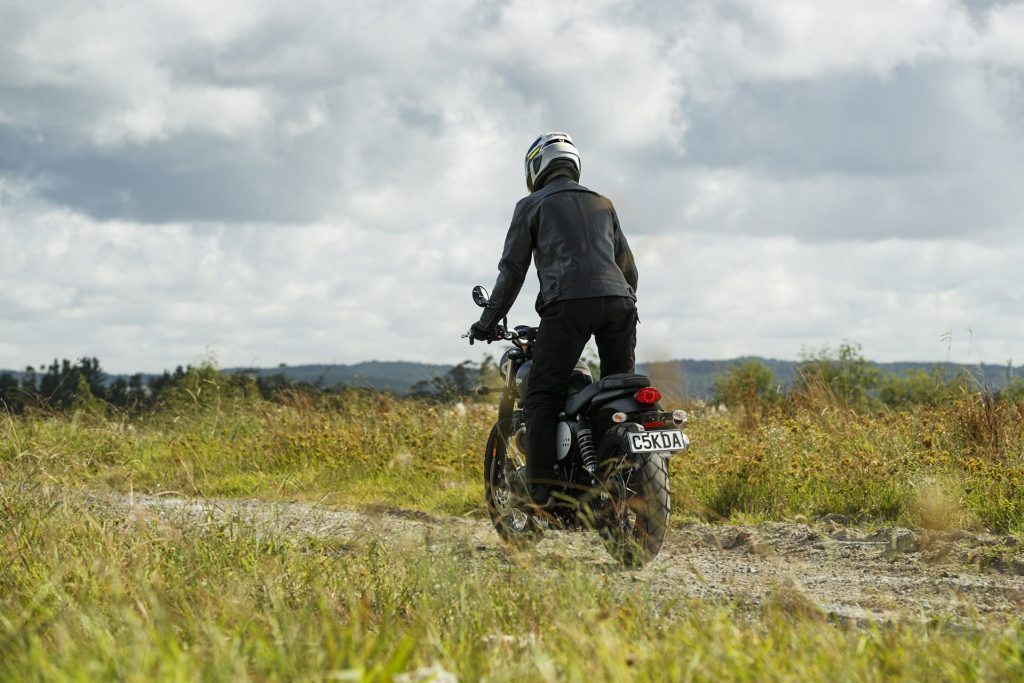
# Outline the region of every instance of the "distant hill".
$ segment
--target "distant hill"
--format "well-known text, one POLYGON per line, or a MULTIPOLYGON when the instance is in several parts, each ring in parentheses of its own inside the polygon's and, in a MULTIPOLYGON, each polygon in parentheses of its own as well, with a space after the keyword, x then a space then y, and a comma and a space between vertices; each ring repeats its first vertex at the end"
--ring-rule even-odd
MULTIPOLYGON (((728 372, 734 365, 751 360, 763 363, 771 369, 776 383, 783 386, 789 385, 793 382, 799 362, 755 357, 743 357, 734 359, 713 361, 684 359, 652 363, 638 364, 637 370, 652 377, 658 383, 678 389, 687 395, 696 398, 707 398, 712 395, 715 378, 718 374, 728 372)), ((984 364, 980 365, 968 365, 952 363, 920 362, 892 362, 888 363, 871 363, 883 373, 893 373, 904 377, 909 370, 929 370, 939 366, 950 376, 966 370, 982 384, 997 389, 1003 387, 1011 377, 1024 378, 1024 368, 1008 368, 1003 365, 984 364)))
POLYGON ((341 386, 358 387, 368 387, 403 394, 408 393, 415 384, 421 381, 428 381, 436 376, 443 375, 453 367, 449 365, 438 365, 398 361, 393 362, 379 361, 370 361, 349 365, 339 364, 287 365, 271 368, 227 368, 224 372, 233 373, 245 373, 263 377, 281 376, 293 382, 306 382, 324 388, 341 386))
MULTIPOLYGON (((292 381, 307 381, 322 387, 347 386, 362 386, 386 390, 401 394, 406 393, 418 382, 443 375, 454 366, 448 365, 432 365, 410 362, 383 362, 373 361, 351 365, 312 365, 254 369, 229 369, 228 372, 248 372, 262 376, 282 375, 292 381)), ((754 360, 764 363, 771 369, 777 383, 784 386, 793 382, 798 361, 792 361, 755 357, 742 357, 728 360, 704 360, 682 359, 651 363, 640 363, 637 368, 638 372, 649 374, 657 383, 679 389, 687 395, 697 398, 711 397, 715 377, 742 362, 754 360)), ((964 369, 989 386, 998 389, 1005 384, 1009 376, 1024 377, 1024 368, 1013 368, 1008 376, 1007 366, 987 364, 980 365, 966 365, 950 363, 909 362, 875 363, 882 372, 891 372, 903 376, 908 370, 941 367, 952 375, 964 369)))
MULTIPOLYGON (((293 382, 307 382, 323 388, 343 386, 374 388, 400 394, 407 394, 415 384, 443 375, 453 368, 449 365, 396 361, 370 361, 350 365, 334 364, 288 365, 270 368, 228 368, 223 371, 230 373, 246 373, 264 377, 282 376, 293 382)), ((684 359, 638 364, 638 372, 650 375, 656 384, 677 389, 694 398, 707 398, 712 394, 715 377, 741 362, 755 360, 770 367, 778 384, 789 385, 793 380, 798 362, 756 357, 743 357, 729 360, 702 360, 684 359)), ((904 375, 908 370, 941 367, 951 375, 966 370, 983 383, 995 389, 1002 388, 1011 377, 1024 378, 1024 368, 1008 368, 1002 365, 967 365, 950 363, 911 362, 875 363, 881 371, 904 375)), ((0 370, 0 374, 8 373, 20 380, 24 372, 0 370)), ((112 382, 127 375, 110 375, 107 382, 112 382)), ((143 375, 147 381, 152 375, 143 375)))

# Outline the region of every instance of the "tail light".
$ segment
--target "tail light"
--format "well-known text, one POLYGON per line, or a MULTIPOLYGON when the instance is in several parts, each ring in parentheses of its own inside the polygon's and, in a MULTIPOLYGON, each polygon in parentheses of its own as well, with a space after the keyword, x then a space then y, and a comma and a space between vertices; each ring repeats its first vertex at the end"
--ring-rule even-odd
POLYGON ((658 402, 662 397, 660 391, 653 387, 645 387, 636 392, 634 396, 635 400, 642 405, 652 405, 658 402))

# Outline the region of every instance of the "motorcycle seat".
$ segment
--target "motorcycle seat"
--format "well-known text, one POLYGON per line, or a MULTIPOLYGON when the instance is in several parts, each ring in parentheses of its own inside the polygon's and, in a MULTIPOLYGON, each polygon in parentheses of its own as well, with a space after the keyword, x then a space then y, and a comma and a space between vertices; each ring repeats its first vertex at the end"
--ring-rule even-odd
POLYGON ((650 380, 646 375, 628 373, 610 375, 590 384, 568 399, 566 403, 564 412, 569 418, 577 415, 599 394, 605 391, 613 391, 623 389, 637 389, 650 386, 650 380))

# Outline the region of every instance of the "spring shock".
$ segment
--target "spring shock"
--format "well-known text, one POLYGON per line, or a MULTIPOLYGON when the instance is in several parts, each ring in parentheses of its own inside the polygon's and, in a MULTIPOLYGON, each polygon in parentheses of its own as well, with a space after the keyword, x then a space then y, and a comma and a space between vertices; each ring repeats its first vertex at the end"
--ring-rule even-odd
POLYGON ((580 451, 585 469, 592 475, 596 475, 598 462, 596 452, 594 445, 592 432, 588 426, 581 426, 577 431, 577 435, 580 451))

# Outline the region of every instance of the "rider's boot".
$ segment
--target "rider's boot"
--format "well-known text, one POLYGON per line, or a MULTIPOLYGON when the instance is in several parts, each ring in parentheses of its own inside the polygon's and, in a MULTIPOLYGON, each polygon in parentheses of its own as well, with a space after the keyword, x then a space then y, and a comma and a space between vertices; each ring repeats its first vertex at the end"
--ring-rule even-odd
POLYGON ((545 483, 534 482, 529 485, 530 506, 543 509, 551 507, 554 503, 550 489, 545 483))

